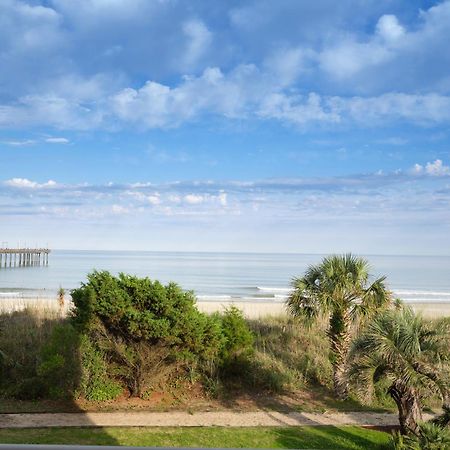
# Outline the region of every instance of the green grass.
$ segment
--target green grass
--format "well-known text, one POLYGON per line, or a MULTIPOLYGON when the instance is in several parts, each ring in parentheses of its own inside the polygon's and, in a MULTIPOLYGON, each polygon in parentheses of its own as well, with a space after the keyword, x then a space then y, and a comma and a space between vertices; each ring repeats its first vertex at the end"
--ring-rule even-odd
POLYGON ((380 450, 389 448, 390 435, 386 433, 359 427, 342 427, 321 426, 317 427, 262 427, 240 428, 223 427, 133 428, 52 428, 30 429, 0 429, 0 443, 45 444, 114 445, 143 446, 163 446, 249 448, 286 448, 352 450, 362 449, 369 450, 380 450))

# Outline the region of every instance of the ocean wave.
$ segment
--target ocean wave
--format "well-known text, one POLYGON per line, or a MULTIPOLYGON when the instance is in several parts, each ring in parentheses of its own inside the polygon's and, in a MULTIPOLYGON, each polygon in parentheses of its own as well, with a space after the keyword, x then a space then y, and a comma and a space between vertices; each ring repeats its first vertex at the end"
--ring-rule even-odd
POLYGON ((399 290, 393 290, 394 294, 401 296, 403 295, 408 296, 418 296, 446 297, 450 297, 450 292, 432 291, 421 291, 399 290))
MULTIPOLYGON (((209 300, 213 301, 220 300, 229 300, 233 299, 233 296, 229 295, 197 295, 197 299, 202 300, 209 300)), ((235 298, 239 298, 241 297, 237 297, 235 298)))
POLYGON ((262 303, 282 303, 286 300, 284 296, 277 297, 271 296, 230 296, 208 295, 197 296, 198 301, 202 302, 203 301, 219 302, 221 301, 229 303, 237 302, 262 303))
POLYGON ((260 291, 271 292, 283 292, 287 293, 291 291, 291 289, 290 288, 272 287, 264 287, 256 286, 256 289, 260 291))
POLYGON ((449 299, 447 298, 440 298, 420 297, 415 297, 413 298, 403 298, 404 302, 409 304, 412 303, 422 303, 426 304, 439 303, 449 303, 449 299))

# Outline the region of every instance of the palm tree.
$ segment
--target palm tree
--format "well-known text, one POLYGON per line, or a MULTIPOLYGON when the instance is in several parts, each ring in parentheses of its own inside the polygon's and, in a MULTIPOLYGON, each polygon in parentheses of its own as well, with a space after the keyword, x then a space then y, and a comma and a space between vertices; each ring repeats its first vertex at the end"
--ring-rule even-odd
POLYGON ((344 255, 334 255, 324 258, 320 264, 310 266, 302 278, 294 278, 292 285, 293 289, 288 297, 287 304, 288 310, 296 317, 302 316, 310 320, 325 316, 328 321, 328 328, 327 333, 330 343, 330 357, 333 369, 334 392, 338 399, 344 399, 348 397, 348 388, 347 365, 352 335, 352 326, 357 318, 369 315, 390 303, 391 296, 384 283, 385 277, 381 277, 370 283, 369 278, 369 264, 365 259, 349 254, 344 255))
POLYGON ((424 320, 420 315, 416 315, 410 308, 404 306, 398 309, 386 310, 369 323, 364 331, 354 342, 351 352, 351 374, 359 387, 365 390, 383 377, 390 381, 388 392, 398 406, 400 429, 403 434, 410 433, 420 435, 419 424, 422 418, 421 398, 425 393, 436 392, 440 394, 444 410, 448 410, 450 386, 449 374, 450 346, 450 323, 446 321, 433 322, 424 320))

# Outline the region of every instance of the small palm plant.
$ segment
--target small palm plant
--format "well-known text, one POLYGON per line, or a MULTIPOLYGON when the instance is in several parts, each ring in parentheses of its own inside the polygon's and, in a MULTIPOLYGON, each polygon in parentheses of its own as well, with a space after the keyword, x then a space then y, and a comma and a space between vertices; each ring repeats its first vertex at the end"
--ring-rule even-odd
POLYGON ((66 293, 64 288, 60 287, 58 291, 58 303, 61 310, 64 308, 65 302, 65 293, 66 293))
POLYGON ((354 342, 351 352, 351 374, 360 390, 365 391, 383 377, 390 381, 388 392, 396 404, 399 412, 400 431, 404 434, 411 433, 419 437, 422 417, 422 395, 435 391, 441 395, 444 411, 448 406, 450 388, 449 371, 450 349, 450 323, 443 321, 435 322, 427 321, 413 312, 411 308, 405 307, 385 311, 368 324, 365 330, 354 342))
POLYGON ((395 433, 392 437, 393 450, 448 450, 450 447, 450 429, 442 427, 432 423, 426 422, 421 424, 420 425, 420 431, 419 435, 413 435, 405 436, 398 433, 395 433))
POLYGON ((329 323, 327 333, 330 343, 330 357, 333 368, 334 391, 337 398, 342 400, 348 397, 348 357, 351 344, 353 325, 358 318, 369 316, 378 310, 387 306, 391 301, 391 295, 384 283, 384 276, 369 283, 369 264, 365 259, 349 254, 345 255, 335 255, 324 258, 320 264, 309 267, 303 277, 294 279, 292 283, 293 288, 288 298, 287 303, 288 310, 295 316, 305 317, 310 320, 325 316, 329 323))

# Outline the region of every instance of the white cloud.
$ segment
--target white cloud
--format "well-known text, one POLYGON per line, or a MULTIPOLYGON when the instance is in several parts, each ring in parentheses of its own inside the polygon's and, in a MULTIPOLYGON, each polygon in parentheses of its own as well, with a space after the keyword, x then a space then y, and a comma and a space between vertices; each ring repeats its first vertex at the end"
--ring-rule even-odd
POLYGON ((289 85, 296 81, 300 74, 310 69, 312 63, 316 57, 315 51, 298 47, 276 49, 264 62, 268 72, 274 74, 277 78, 277 82, 279 82, 283 85, 289 85))
POLYGON ((389 42, 395 41, 399 39, 404 36, 405 30, 398 20, 395 15, 383 15, 378 21, 376 27, 376 33, 384 39, 389 42))
POLYGON ((53 144, 66 144, 70 143, 69 139, 62 137, 50 137, 45 139, 45 142, 53 144))
POLYGON ((7 180, 3 183, 7 186, 17 188, 34 189, 38 189, 51 187, 55 187, 57 184, 54 180, 50 180, 45 183, 40 184, 38 183, 25 178, 13 178, 9 180, 7 180))
POLYGON ((344 86, 353 90, 378 91, 382 90, 386 93, 386 86, 390 86, 390 90, 404 90, 406 85, 416 91, 432 91, 448 92, 448 65, 450 60, 448 51, 445 45, 450 31, 450 1, 444 1, 426 10, 420 11, 417 21, 408 29, 400 23, 396 15, 388 14, 380 16, 372 34, 343 30, 335 31, 332 43, 325 45, 318 55, 320 66, 330 80, 337 80, 344 86))
POLYGON ((135 124, 144 128, 171 128, 206 114, 232 118, 252 118, 275 119, 283 122, 306 126, 318 123, 335 123, 355 122, 363 125, 379 126, 387 121, 403 121, 422 125, 446 123, 450 122, 450 97, 433 93, 425 94, 389 93, 369 97, 355 96, 322 96, 314 92, 304 95, 286 92, 282 84, 274 83, 273 78, 252 65, 241 65, 225 75, 218 67, 208 68, 198 77, 187 77, 178 85, 173 87, 150 81, 138 89, 127 88, 112 96, 110 102, 112 110, 122 121, 135 124))
POLYGON ((414 175, 418 175, 422 174, 424 170, 423 166, 417 163, 416 163, 411 170, 411 173, 414 175))
POLYGON ((368 125, 378 125, 387 121, 402 121, 424 125, 429 124, 446 123, 450 122, 450 96, 434 94, 423 94, 387 93, 379 96, 371 97, 332 97, 325 100, 336 114, 346 117, 352 121, 368 125))
POLYGON ((389 49, 378 43, 366 42, 361 43, 354 40, 346 38, 337 44, 322 51, 318 58, 321 67, 329 76, 342 80, 354 76, 366 68, 375 66, 379 64, 387 61, 393 57, 389 49))
POLYGON ((155 205, 155 206, 160 204, 161 202, 160 196, 158 195, 149 195, 151 196, 147 196, 147 200, 150 204, 155 205))
POLYGON ((117 204, 113 204, 111 207, 111 212, 116 215, 122 215, 127 214, 129 213, 129 209, 123 206, 117 204))
POLYGON ((417 175, 441 176, 445 176, 450 175, 450 166, 444 165, 441 159, 437 159, 433 162, 427 162, 425 166, 416 163, 413 167, 411 171, 412 174, 417 175))
POLYGON ((327 102, 322 99, 318 94, 310 93, 307 97, 297 96, 289 96, 279 93, 269 95, 263 99, 257 113, 260 117, 270 119, 274 118, 285 122, 292 123, 303 126, 308 124, 317 123, 337 123, 341 121, 341 117, 332 104, 328 107, 327 102))
POLYGON ((109 22, 113 22, 117 20, 124 20, 137 19, 150 12, 153 7, 157 7, 160 2, 149 2, 145 0, 79 0, 75 3, 70 0, 51 0, 59 10, 62 11, 69 20, 76 22, 78 26, 90 27, 91 26, 98 26, 99 21, 102 19, 109 22))
POLYGON ((23 2, 7 0, 2 3, 2 28, 0 32, 2 36, 2 45, 9 47, 10 53, 21 52, 19 53, 46 51, 52 48, 60 46, 63 39, 60 27, 63 18, 53 9, 49 7, 38 5, 31 5, 23 2))
POLYGON ((223 192, 221 192, 220 194, 219 192, 218 198, 220 205, 225 206, 227 206, 227 193, 223 192))
MULTIPOLYGON (((373 223, 396 222, 402 226, 414 224, 418 227, 439 223, 450 223, 450 201, 447 177, 424 178, 426 169, 430 174, 446 171, 444 164, 434 161, 423 167, 423 175, 414 177, 405 173, 388 173, 377 175, 357 175, 346 177, 303 178, 236 181, 189 181, 157 184, 145 183, 125 184, 109 183, 102 185, 56 185, 52 190, 37 187, 55 183, 49 182, 40 184, 23 178, 0 183, 0 216, 3 228, 8 220, 15 225, 42 220, 47 225, 56 224, 66 232, 72 229, 84 237, 87 223, 96 228, 101 239, 105 239, 105 234, 112 225, 128 231, 130 237, 135 227, 141 225, 147 231, 158 224, 164 230, 171 226, 185 230, 191 223, 202 235, 218 226, 229 228, 233 222, 233 235, 244 226, 248 226, 254 231, 266 226, 271 232, 269 240, 283 234, 289 225, 298 229, 298 224, 305 224, 305 229, 314 230, 318 223, 345 223, 352 224, 362 221, 373 223), (153 196, 161 198, 161 204, 152 207, 148 198, 153 196), (32 221, 16 221, 17 215, 33 217, 32 221)), ((265 239, 258 239, 259 244, 264 245, 265 239)))
POLYGON ((189 195, 184 196, 184 201, 189 204, 194 205, 200 204, 204 202, 205 201, 205 197, 201 195, 191 194, 187 194, 189 195))
MULTIPOLYGON (((287 36, 251 55, 229 46, 238 56, 232 60, 214 60, 211 50, 214 37, 220 47, 225 36, 213 35, 206 25, 206 20, 193 9, 176 17, 180 33, 169 42, 173 47, 168 57, 173 72, 174 60, 188 75, 181 77, 180 73, 161 74, 144 68, 141 54, 137 57, 108 34, 99 55, 111 48, 124 47, 119 56, 133 69, 128 73, 125 66, 113 71, 109 62, 104 66, 98 60, 99 70, 91 76, 80 76, 87 71, 82 63, 92 64, 91 60, 71 53, 75 49, 63 48, 55 73, 48 73, 34 83, 26 82, 9 101, 0 105, 0 127, 46 126, 61 129, 115 129, 136 126, 143 129, 176 127, 187 122, 209 116, 236 119, 258 119, 273 120, 305 126, 320 124, 354 123, 378 125, 397 120, 418 124, 441 124, 450 122, 448 60, 448 51, 442 52, 444 38, 450 31, 450 2, 444 2, 423 12, 414 25, 407 28, 392 14, 380 15, 370 34, 360 29, 333 29, 333 40, 323 36, 314 44, 287 36), (436 51, 437 55, 433 71, 420 64, 436 51), (153 73, 154 77, 137 86, 135 73, 153 73), (413 75, 427 73, 415 88, 410 86, 413 75), (329 95, 337 85, 346 95, 329 95), (427 84, 432 77, 436 77, 436 84, 427 84), (403 66, 408 76, 401 77, 403 66)), ((36 7, 13 1, 8 3, 23 22, 21 30, 39 28, 40 21, 61 36, 60 41, 67 45, 66 21, 73 27, 68 34, 81 46, 89 20, 103 16, 114 30, 121 17, 128 30, 128 19, 139 19, 144 10, 151 20, 172 8, 171 2, 148 2, 137 0, 132 2, 91 0, 77 2, 77 7, 65 0, 54 0, 50 3, 54 8, 36 7)), ((280 11, 267 2, 260 12, 263 16, 253 19, 268 24, 271 20, 270 11, 280 11)), ((158 63, 165 53, 157 46, 150 46, 148 60, 152 54, 158 63)), ((8 35, 12 46, 17 45, 12 37, 21 33, 10 31, 8 35)), ((19 52, 16 63, 25 61, 23 54, 19 52)), ((228 11, 232 18, 241 13, 228 11)), ((171 157, 162 152, 159 157, 171 157)), ((251 16, 244 14, 246 22, 251 16)))
POLYGON ((182 28, 183 32, 188 40, 182 56, 183 65, 187 68, 192 68, 202 58, 209 48, 212 42, 212 34, 203 22, 197 19, 193 19, 185 22, 182 28))
POLYGON ((353 77, 361 72, 388 62, 394 58, 398 49, 397 45, 404 36, 406 32, 395 15, 383 15, 379 19, 376 25, 375 33, 366 40, 362 40, 357 36, 346 33, 337 36, 337 42, 324 48, 318 55, 318 60, 321 67, 330 77, 342 80, 353 77))
POLYGON ((14 140, 2 141, 1 144, 11 146, 18 147, 34 145, 36 142, 35 140, 27 139, 23 140, 14 140))
POLYGON ((41 125, 64 129, 87 129, 99 127, 102 123, 103 110, 96 108, 92 109, 88 107, 80 102, 51 94, 44 94, 42 95, 31 95, 20 98, 14 105, 0 105, 0 126, 8 127, 15 126, 19 127, 37 125, 41 125))
POLYGON ((180 203, 181 201, 181 197, 178 195, 169 195, 169 197, 168 198, 170 202, 175 203, 180 203))
POLYGON ((177 87, 172 87, 149 80, 144 86, 137 90, 128 88, 111 97, 111 107, 115 114, 122 120, 143 125, 148 128, 177 126, 183 122, 205 113, 221 115, 227 117, 243 117, 247 112, 252 110, 252 106, 263 98, 270 87, 261 75, 260 71, 254 65, 241 65, 226 75, 218 68, 214 67, 205 69, 199 77, 187 77, 177 87))
POLYGON ((136 191, 135 189, 143 189, 152 185, 149 183, 135 183, 130 186, 133 190, 129 190, 125 191, 125 195, 129 196, 142 203, 148 203, 155 206, 161 204, 161 197, 158 192, 154 192, 150 194, 144 193, 140 191, 136 191))

